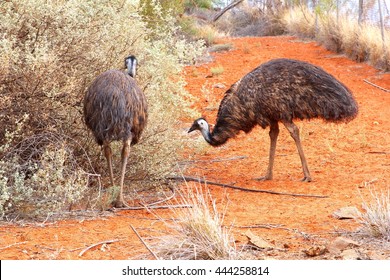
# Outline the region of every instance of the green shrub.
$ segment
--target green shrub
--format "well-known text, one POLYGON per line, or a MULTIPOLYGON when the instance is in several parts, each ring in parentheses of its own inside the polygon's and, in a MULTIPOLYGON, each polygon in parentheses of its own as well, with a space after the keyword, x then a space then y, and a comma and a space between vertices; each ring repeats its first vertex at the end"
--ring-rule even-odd
POLYGON ((213 8, 213 4, 216 3, 220 2, 221 1, 211 0, 185 0, 184 3, 185 8, 188 10, 195 9, 193 8, 209 9, 213 8))
POLYGON ((86 193, 88 176, 80 166, 76 162, 72 149, 70 149, 65 140, 59 135, 49 134, 35 135, 23 141, 15 148, 9 150, 9 154, 0 160, 0 218, 15 219, 46 218, 70 209, 75 204, 80 203, 86 193))
POLYGON ((140 13, 144 21, 150 29, 151 32, 157 28, 161 28, 165 23, 167 17, 176 17, 184 13, 184 8, 182 0, 140 0, 140 13))
MULTIPOLYGON (((204 51, 203 42, 189 42, 176 37, 179 28, 174 17, 168 13, 164 15, 162 6, 153 6, 154 14, 162 23, 151 30, 141 15, 138 1, 104 0, 92 1, 72 1, 62 0, 54 1, 38 0, 26 1, 10 0, 0 2, 0 126, 0 160, 7 163, 2 166, 1 183, 8 191, 16 185, 23 189, 31 188, 31 192, 40 193, 33 178, 37 178, 50 185, 65 186, 70 184, 83 186, 85 178, 80 174, 94 174, 97 170, 107 177, 105 159, 96 160, 96 156, 101 151, 84 125, 82 113, 82 101, 87 87, 99 73, 112 68, 123 68, 123 59, 130 54, 136 55, 139 61, 138 82, 146 94, 149 105, 149 120, 141 142, 132 149, 127 182, 139 179, 142 187, 159 179, 172 170, 176 160, 176 152, 183 144, 175 127, 178 117, 191 113, 186 107, 187 94, 184 89, 184 81, 180 76, 183 66, 194 61, 204 51), (35 142, 37 135, 61 135, 53 141, 40 141, 40 146, 17 153, 20 143, 35 142), (41 170, 42 165, 53 151, 54 146, 64 147, 66 160, 62 163, 60 158, 52 158, 52 168, 41 170), (63 166, 63 175, 57 174, 51 179, 42 174, 63 166), (23 120, 23 130, 17 128, 23 120), (76 173, 76 178, 66 175, 76 173)), ((6 216, 9 203, 2 197, 2 217, 6 216)), ((27 197, 19 199, 13 195, 13 207, 17 207, 15 201, 26 201, 27 197)), ((114 170, 119 170, 119 160, 115 160, 114 170)), ((56 148, 55 153, 62 153, 56 148)))

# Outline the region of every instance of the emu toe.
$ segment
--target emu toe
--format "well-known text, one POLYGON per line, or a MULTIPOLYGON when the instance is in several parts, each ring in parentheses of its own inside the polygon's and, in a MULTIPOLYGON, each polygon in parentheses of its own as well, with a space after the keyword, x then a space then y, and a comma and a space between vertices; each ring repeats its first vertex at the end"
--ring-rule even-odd
POLYGON ((113 203, 113 207, 116 208, 128 208, 130 207, 123 199, 119 199, 119 198, 113 203))
POLYGON ((252 179, 259 181, 263 181, 272 180, 272 176, 267 175, 265 176, 254 178, 252 179))
POLYGON ((311 182, 312 181, 311 177, 307 176, 306 176, 302 179, 300 180, 303 182, 311 182))

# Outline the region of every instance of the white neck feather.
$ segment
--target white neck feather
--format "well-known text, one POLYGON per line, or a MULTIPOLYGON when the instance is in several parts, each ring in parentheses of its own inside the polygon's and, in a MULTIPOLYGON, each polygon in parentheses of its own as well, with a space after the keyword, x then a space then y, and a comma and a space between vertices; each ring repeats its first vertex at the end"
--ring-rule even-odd
POLYGON ((207 122, 204 122, 204 125, 200 126, 201 129, 200 130, 203 136, 207 142, 210 142, 211 141, 211 137, 209 125, 207 122))

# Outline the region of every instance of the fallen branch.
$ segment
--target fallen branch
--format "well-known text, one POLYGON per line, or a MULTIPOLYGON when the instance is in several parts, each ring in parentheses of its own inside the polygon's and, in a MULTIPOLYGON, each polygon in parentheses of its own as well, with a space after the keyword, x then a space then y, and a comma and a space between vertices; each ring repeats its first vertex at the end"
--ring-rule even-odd
POLYGON ((387 89, 373 83, 365 79, 362 80, 367 83, 368 84, 369 84, 381 90, 386 92, 390 92, 390 90, 387 89))
POLYGON ((118 239, 114 240, 110 240, 99 242, 88 247, 81 251, 78 256, 81 257, 84 253, 93 248, 97 246, 105 244, 109 244, 120 241, 121 240, 118 239))
POLYGON ((130 225, 131 229, 132 229, 139 239, 147 249, 153 256, 157 261, 158 259, 157 255, 150 249, 150 248, 143 240, 142 238, 135 229, 132 225, 130 225))
POLYGON ((195 177, 181 176, 170 176, 172 177, 167 177, 167 179, 172 180, 187 181, 191 181, 198 182, 203 184, 207 184, 219 186, 227 188, 235 189, 250 192, 268 193, 269 194, 282 195, 298 197, 306 197, 323 198, 327 198, 328 196, 319 195, 307 194, 300 194, 290 193, 271 191, 272 190, 253 189, 245 188, 232 185, 214 182, 195 177))
POLYGON ((229 10, 233 8, 242 2, 244 1, 242 0, 238 0, 236 1, 231 3, 223 9, 213 18, 213 22, 217 21, 221 16, 229 10))

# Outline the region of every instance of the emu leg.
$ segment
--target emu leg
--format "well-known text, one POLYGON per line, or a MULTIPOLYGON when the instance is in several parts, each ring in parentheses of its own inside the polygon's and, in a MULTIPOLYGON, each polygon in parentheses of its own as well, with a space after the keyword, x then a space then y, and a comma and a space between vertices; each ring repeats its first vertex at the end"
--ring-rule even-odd
POLYGON ((267 171, 265 176, 264 177, 256 178, 256 180, 272 180, 273 176, 273 168, 275 155, 276 147, 277 140, 279 132, 279 126, 277 121, 271 122, 269 134, 270 138, 270 142, 269 161, 267 171))
POLYGON ((108 142, 104 142, 103 145, 103 151, 106 158, 109 170, 110 178, 112 187, 113 186, 114 186, 113 170, 112 165, 112 151, 110 147, 110 143, 108 142))
POLYGON ((124 207, 128 207, 128 206, 124 200, 123 193, 124 180, 126 169, 128 159, 130 152, 130 148, 131 138, 127 140, 123 141, 123 145, 121 157, 121 171, 120 188, 120 192, 115 203, 115 207, 119 208, 124 207))
POLYGON ((311 181, 311 177, 304 154, 299 135, 299 130, 297 126, 292 122, 283 122, 283 123, 290 133, 291 136, 294 140, 298 150, 299 155, 301 160, 304 176, 303 180, 301 181, 309 182, 311 181))

